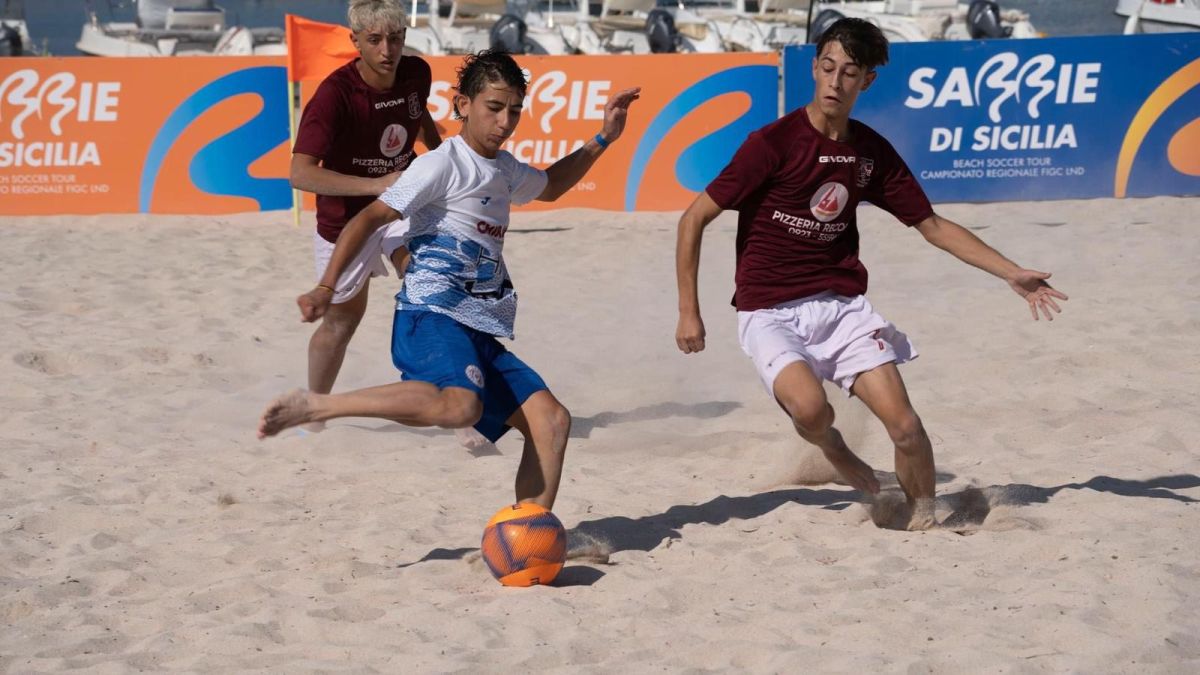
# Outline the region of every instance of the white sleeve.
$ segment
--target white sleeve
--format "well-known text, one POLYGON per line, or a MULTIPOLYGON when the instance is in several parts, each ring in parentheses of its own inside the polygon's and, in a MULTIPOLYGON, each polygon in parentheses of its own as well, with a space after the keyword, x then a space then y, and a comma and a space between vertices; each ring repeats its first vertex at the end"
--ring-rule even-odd
POLYGON ((513 171, 511 183, 511 203, 518 205, 525 204, 537 198, 544 190, 548 182, 548 177, 545 171, 515 160, 514 157, 513 162, 515 166, 513 171))
POLYGON ((444 153, 435 153, 431 152, 419 156, 402 174, 399 179, 380 196, 379 200, 401 214, 404 219, 410 219, 414 213, 429 204, 446 198, 453 172, 450 160, 444 153))

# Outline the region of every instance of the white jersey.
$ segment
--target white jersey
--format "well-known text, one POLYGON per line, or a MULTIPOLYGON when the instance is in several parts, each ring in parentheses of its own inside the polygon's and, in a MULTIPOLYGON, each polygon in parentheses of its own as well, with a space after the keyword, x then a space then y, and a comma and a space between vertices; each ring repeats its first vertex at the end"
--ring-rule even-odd
MULTIPOLYGON (((501 150, 494 160, 477 155, 458 135, 445 140, 437 149, 419 156, 402 175, 379 199, 405 217, 408 227, 406 244, 412 254, 405 276, 403 289, 397 296, 398 310, 427 310, 444 314, 467 326, 492 335, 512 338, 518 299, 501 254, 509 223, 510 205, 527 203, 541 194, 548 181, 546 173, 516 160, 510 153, 501 150)), ((395 234, 396 223, 389 234, 395 234)))

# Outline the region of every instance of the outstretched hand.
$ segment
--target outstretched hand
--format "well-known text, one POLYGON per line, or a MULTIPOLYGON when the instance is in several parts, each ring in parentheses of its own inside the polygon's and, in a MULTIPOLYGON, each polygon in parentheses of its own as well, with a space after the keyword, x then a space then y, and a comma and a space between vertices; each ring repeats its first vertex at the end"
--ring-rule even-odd
POLYGON ((334 295, 327 287, 318 286, 297 298, 297 304, 300 310, 303 322, 312 322, 322 317, 328 309, 334 295))
POLYGON ((605 116, 601 134, 607 142, 611 143, 620 137, 625 127, 629 105, 640 97, 640 87, 635 87, 618 92, 609 98, 605 106, 605 116))
POLYGON ((1039 320, 1039 311, 1049 321, 1053 321, 1053 313, 1061 313, 1061 309, 1054 299, 1066 301, 1068 296, 1050 286, 1046 281, 1052 274, 1028 269, 1020 269, 1009 278, 1008 282, 1015 292, 1026 300, 1029 304, 1033 320, 1039 320))

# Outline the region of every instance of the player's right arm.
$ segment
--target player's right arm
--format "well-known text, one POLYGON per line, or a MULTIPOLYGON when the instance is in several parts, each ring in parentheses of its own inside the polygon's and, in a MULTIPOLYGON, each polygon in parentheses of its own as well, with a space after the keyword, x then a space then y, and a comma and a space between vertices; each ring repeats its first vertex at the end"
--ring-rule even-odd
POLYGON ((318 285, 296 299, 304 322, 311 322, 322 317, 333 299, 339 278, 349 263, 359 252, 365 243, 377 229, 395 220, 403 218, 402 214, 380 200, 375 200, 351 219, 339 235, 327 267, 318 285))
POLYGON ((343 174, 322 167, 320 158, 310 155, 297 152, 292 156, 289 179, 292 188, 325 196, 379 196, 399 177, 400 171, 374 177, 362 177, 343 174))
POLYGON ((676 265, 679 302, 679 317, 676 336, 677 347, 686 354, 702 351, 705 347, 705 330, 700 311, 698 296, 698 273, 703 229, 723 211, 706 192, 702 192, 682 215, 678 226, 676 256, 676 265))

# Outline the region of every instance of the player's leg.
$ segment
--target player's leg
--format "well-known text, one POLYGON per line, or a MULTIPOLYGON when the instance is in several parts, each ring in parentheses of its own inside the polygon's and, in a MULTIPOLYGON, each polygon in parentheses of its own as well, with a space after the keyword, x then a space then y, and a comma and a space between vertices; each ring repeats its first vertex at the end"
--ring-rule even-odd
POLYGON ((847 483, 859 490, 872 493, 877 492, 879 485, 872 469, 849 449, 834 425, 834 412, 827 399, 821 378, 814 369, 815 360, 809 352, 808 346, 819 316, 815 316, 811 305, 803 301, 791 306, 751 312, 738 312, 739 340, 744 351, 750 356, 763 383, 789 417, 800 436, 818 447, 847 483))
POLYGON ((486 385, 483 395, 483 413, 475 428, 487 440, 495 442, 510 428, 517 428, 524 437, 523 453, 515 481, 515 496, 517 501, 533 501, 547 508, 552 508, 559 486, 571 423, 570 413, 552 394, 540 376, 517 356, 509 351, 494 338, 477 334, 476 345, 484 360, 486 385))
POLYGON ((879 484, 872 468, 849 449, 839 431, 834 427, 835 413, 828 401, 822 384, 804 360, 798 358, 782 368, 773 382, 773 392, 778 403, 790 417, 796 430, 801 437, 818 447, 843 478, 853 487, 864 492, 875 493, 879 492, 879 484))
POLYGON ((316 393, 325 394, 331 391, 345 357, 347 347, 365 313, 368 299, 369 279, 357 294, 346 302, 331 304, 318 327, 311 337, 308 352, 308 384, 309 390, 316 393))
POLYGON ((571 423, 570 413, 553 395, 549 390, 542 390, 531 395, 508 420, 509 425, 519 430, 524 435, 524 447, 515 482, 516 501, 532 501, 548 509, 552 509, 560 482, 571 423))
MULTIPOLYGON (((385 276, 387 272, 380 254, 390 228, 382 228, 371 235, 343 272, 336 285, 338 289, 325 315, 310 340, 308 358, 308 385, 310 391, 323 394, 331 391, 343 363, 347 347, 365 313, 369 294, 369 281, 372 276, 385 276)), ((314 232, 314 254, 317 279, 323 275, 334 249, 334 245, 314 232)))
POLYGON ((392 335, 392 359, 406 381, 333 395, 295 390, 275 400, 263 414, 259 427, 259 437, 273 435, 291 426, 349 416, 386 418, 411 426, 437 426, 445 428, 458 428, 475 424, 482 413, 483 380, 482 375, 483 362, 472 340, 472 331, 449 317, 427 311, 395 311, 392 335))
POLYGON ((319 394, 302 390, 295 390, 279 397, 269 405, 260 418, 258 433, 260 438, 272 436, 290 427, 344 417, 369 417, 389 419, 409 426, 454 428, 469 426, 478 420, 482 407, 477 394, 472 390, 456 387, 439 388, 427 382, 408 381, 336 394, 319 394))
POLYGON ((883 423, 895 447, 895 460, 897 476, 903 490, 911 503, 918 499, 933 497, 935 492, 935 467, 930 439, 911 403, 896 363, 888 363, 858 375, 851 389, 883 423))

